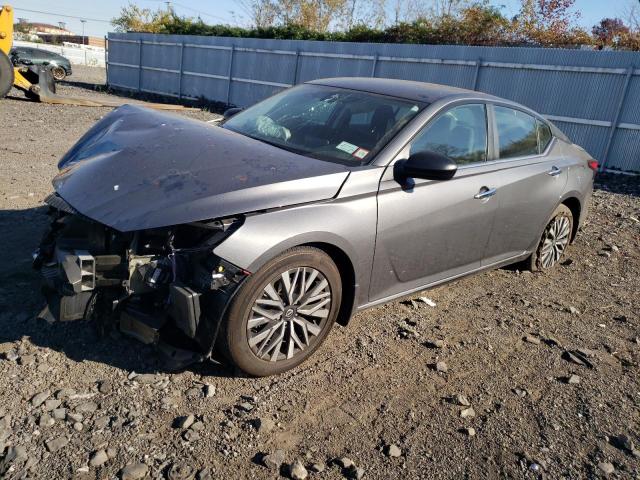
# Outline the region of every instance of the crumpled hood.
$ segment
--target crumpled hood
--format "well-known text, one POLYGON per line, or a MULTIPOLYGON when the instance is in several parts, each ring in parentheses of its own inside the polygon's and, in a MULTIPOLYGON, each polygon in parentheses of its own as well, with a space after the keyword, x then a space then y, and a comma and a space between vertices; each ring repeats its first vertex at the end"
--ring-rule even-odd
POLYGON ((173 225, 332 198, 336 195, 349 173, 347 166, 305 157, 249 138, 228 130, 178 116, 129 105, 125 105, 108 114, 90 129, 59 162, 60 173, 52 180, 57 193, 81 214, 121 231, 129 231, 173 225))

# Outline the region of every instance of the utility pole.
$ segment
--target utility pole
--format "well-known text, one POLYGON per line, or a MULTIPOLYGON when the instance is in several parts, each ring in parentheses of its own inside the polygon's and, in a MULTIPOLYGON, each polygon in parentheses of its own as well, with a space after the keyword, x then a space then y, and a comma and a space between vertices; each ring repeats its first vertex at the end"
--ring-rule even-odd
POLYGON ((82 27, 82 31, 83 45, 85 45, 85 26, 86 20, 81 19, 82 27))

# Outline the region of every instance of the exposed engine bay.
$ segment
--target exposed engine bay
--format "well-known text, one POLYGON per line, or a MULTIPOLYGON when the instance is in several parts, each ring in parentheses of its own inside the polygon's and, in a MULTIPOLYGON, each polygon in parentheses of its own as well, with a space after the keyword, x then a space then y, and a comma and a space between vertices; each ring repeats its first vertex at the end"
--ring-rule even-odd
POLYGON ((51 224, 33 258, 33 266, 41 272, 47 305, 40 316, 49 321, 68 321, 86 319, 96 321, 101 331, 117 326, 123 332, 145 343, 159 345, 163 351, 175 357, 178 351, 189 352, 196 358, 205 358, 211 354, 220 321, 231 298, 248 273, 213 255, 213 248, 242 224, 242 217, 196 222, 174 226, 123 233, 81 215, 56 193, 44 200, 50 207, 51 224))

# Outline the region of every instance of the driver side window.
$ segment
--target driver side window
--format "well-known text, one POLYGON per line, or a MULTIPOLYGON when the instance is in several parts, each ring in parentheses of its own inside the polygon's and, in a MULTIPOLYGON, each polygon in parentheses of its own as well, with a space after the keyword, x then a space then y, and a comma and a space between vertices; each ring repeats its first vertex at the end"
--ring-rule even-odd
POLYGON ((420 151, 432 151, 445 155, 453 160, 459 165, 483 162, 487 160, 487 123, 486 108, 484 104, 469 104, 455 107, 441 114, 427 125, 412 141, 410 145, 410 155, 420 151))

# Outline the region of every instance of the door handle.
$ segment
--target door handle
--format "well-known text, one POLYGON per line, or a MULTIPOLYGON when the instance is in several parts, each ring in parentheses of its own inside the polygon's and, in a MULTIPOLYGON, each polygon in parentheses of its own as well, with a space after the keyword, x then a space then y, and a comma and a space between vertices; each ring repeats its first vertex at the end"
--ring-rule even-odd
POLYGON ((496 188, 491 188, 483 187, 479 193, 475 195, 474 194, 474 199, 481 199, 488 198, 496 194, 497 190, 496 188))
POLYGON ((551 170, 547 172, 547 174, 554 177, 560 175, 562 172, 563 171, 559 168, 555 166, 553 166, 551 170))

